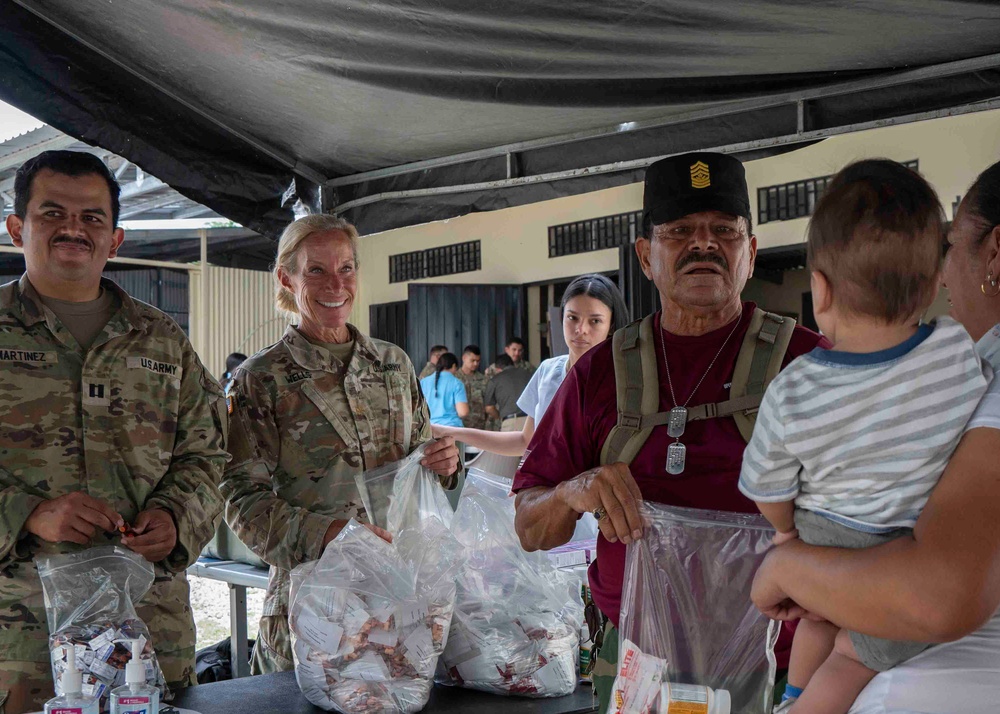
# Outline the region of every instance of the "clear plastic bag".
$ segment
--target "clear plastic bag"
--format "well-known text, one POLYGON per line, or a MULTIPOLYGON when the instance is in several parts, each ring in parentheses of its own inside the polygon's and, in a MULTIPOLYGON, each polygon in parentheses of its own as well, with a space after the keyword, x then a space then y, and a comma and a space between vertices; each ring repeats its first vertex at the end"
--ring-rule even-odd
POLYGON ((357 485, 371 523, 395 534, 404 529, 416 527, 426 519, 433 516, 441 520, 445 526, 450 526, 453 511, 437 475, 420 464, 426 445, 421 445, 405 458, 365 472, 356 476, 357 485))
POLYGON ((159 688, 162 696, 169 694, 154 652, 148 628, 136 613, 135 606, 149 590, 155 579, 153 565, 134 552, 117 546, 103 546, 68 554, 40 557, 35 562, 43 589, 49 632, 49 646, 56 693, 62 695, 61 676, 67 665, 69 647, 75 647, 77 665, 83 674, 83 694, 101 698, 102 709, 106 709, 110 690, 125 683, 125 666, 131 658, 130 642, 137 639, 143 642, 142 658, 146 669, 146 683, 159 688))
POLYGON ((703 685, 730 692, 734 714, 769 714, 776 666, 773 651, 780 625, 761 614, 749 599, 755 573, 770 546, 773 531, 762 516, 669 507, 645 502, 641 508, 645 524, 643 538, 628 546, 619 631, 619 673, 612 696, 612 711, 633 714, 667 711, 665 702, 660 702, 660 686, 666 682, 703 685))
POLYGON ((316 706, 351 714, 366 712, 417 712, 427 705, 437 661, 446 646, 455 598, 455 577, 463 561, 454 537, 438 518, 429 518, 416 527, 400 531, 390 545, 353 519, 327 547, 321 559, 295 568, 291 574, 289 616, 297 681, 305 697, 316 706))
POLYGON ((494 693, 547 697, 560 696, 574 692, 578 682, 579 633, 584 618, 579 579, 554 568, 543 553, 527 553, 522 549, 514 529, 514 500, 509 495, 511 481, 473 469, 468 475, 451 530, 463 547, 467 560, 458 578, 458 596, 452 629, 439 676, 442 681, 494 693))

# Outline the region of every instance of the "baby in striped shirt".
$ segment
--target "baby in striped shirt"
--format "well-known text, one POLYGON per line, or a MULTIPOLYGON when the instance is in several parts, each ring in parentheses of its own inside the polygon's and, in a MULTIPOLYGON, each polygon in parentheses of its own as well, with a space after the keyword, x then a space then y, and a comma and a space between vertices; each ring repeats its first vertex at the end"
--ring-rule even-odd
MULTIPOLYGON (((992 376, 992 371, 977 355, 973 341, 963 327, 946 316, 926 325, 919 320, 937 295, 942 255, 943 210, 931 186, 914 171, 889 160, 864 160, 848 166, 833 178, 819 202, 808 228, 808 258, 816 323, 834 345, 797 358, 772 383, 765 394, 752 438, 745 452, 739 486, 777 530, 776 544, 798 537, 812 545, 865 548, 910 534, 992 376)), ((885 640, 842 630, 830 623, 802 620, 794 637, 785 703, 777 710, 805 714, 844 714, 874 675, 912 657, 930 645, 885 640)))

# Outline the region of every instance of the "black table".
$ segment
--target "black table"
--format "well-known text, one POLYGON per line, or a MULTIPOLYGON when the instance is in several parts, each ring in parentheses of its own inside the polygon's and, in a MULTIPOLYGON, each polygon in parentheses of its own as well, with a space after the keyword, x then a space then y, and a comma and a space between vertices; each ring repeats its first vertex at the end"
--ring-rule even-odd
MULTIPOLYGON (((278 674, 264 675, 196 686, 179 692, 172 705, 195 710, 203 714, 313 714, 324 711, 309 703, 300 693, 293 671, 278 674)), ((429 702, 424 711, 433 714, 507 714, 512 711, 527 714, 582 714, 596 711, 591 686, 583 683, 572 695, 550 699, 532 699, 521 697, 504 697, 476 691, 437 685, 433 688, 429 702)))

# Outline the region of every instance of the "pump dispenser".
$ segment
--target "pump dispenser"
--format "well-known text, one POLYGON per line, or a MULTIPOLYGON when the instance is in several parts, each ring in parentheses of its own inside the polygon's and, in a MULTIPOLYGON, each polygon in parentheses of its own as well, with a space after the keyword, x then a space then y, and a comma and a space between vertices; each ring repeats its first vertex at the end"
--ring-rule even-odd
POLYGON ((61 680, 63 695, 53 698, 45 704, 45 714, 99 714, 99 699, 82 695, 82 674, 76 665, 76 650, 71 644, 67 650, 67 668, 62 675, 61 680))
POLYGON ((130 661, 126 665, 126 684, 111 690, 111 714, 158 714, 159 690, 155 687, 147 684, 145 666, 141 659, 141 652, 144 643, 140 640, 131 640, 131 647, 132 654, 130 661))

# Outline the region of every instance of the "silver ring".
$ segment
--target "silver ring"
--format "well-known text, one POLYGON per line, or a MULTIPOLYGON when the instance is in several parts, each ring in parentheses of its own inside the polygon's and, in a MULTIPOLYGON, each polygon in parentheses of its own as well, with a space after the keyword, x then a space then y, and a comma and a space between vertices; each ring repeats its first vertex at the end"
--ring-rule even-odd
POLYGON ((606 518, 607 514, 606 510, 602 507, 599 507, 593 511, 593 515, 596 520, 600 521, 606 518))

